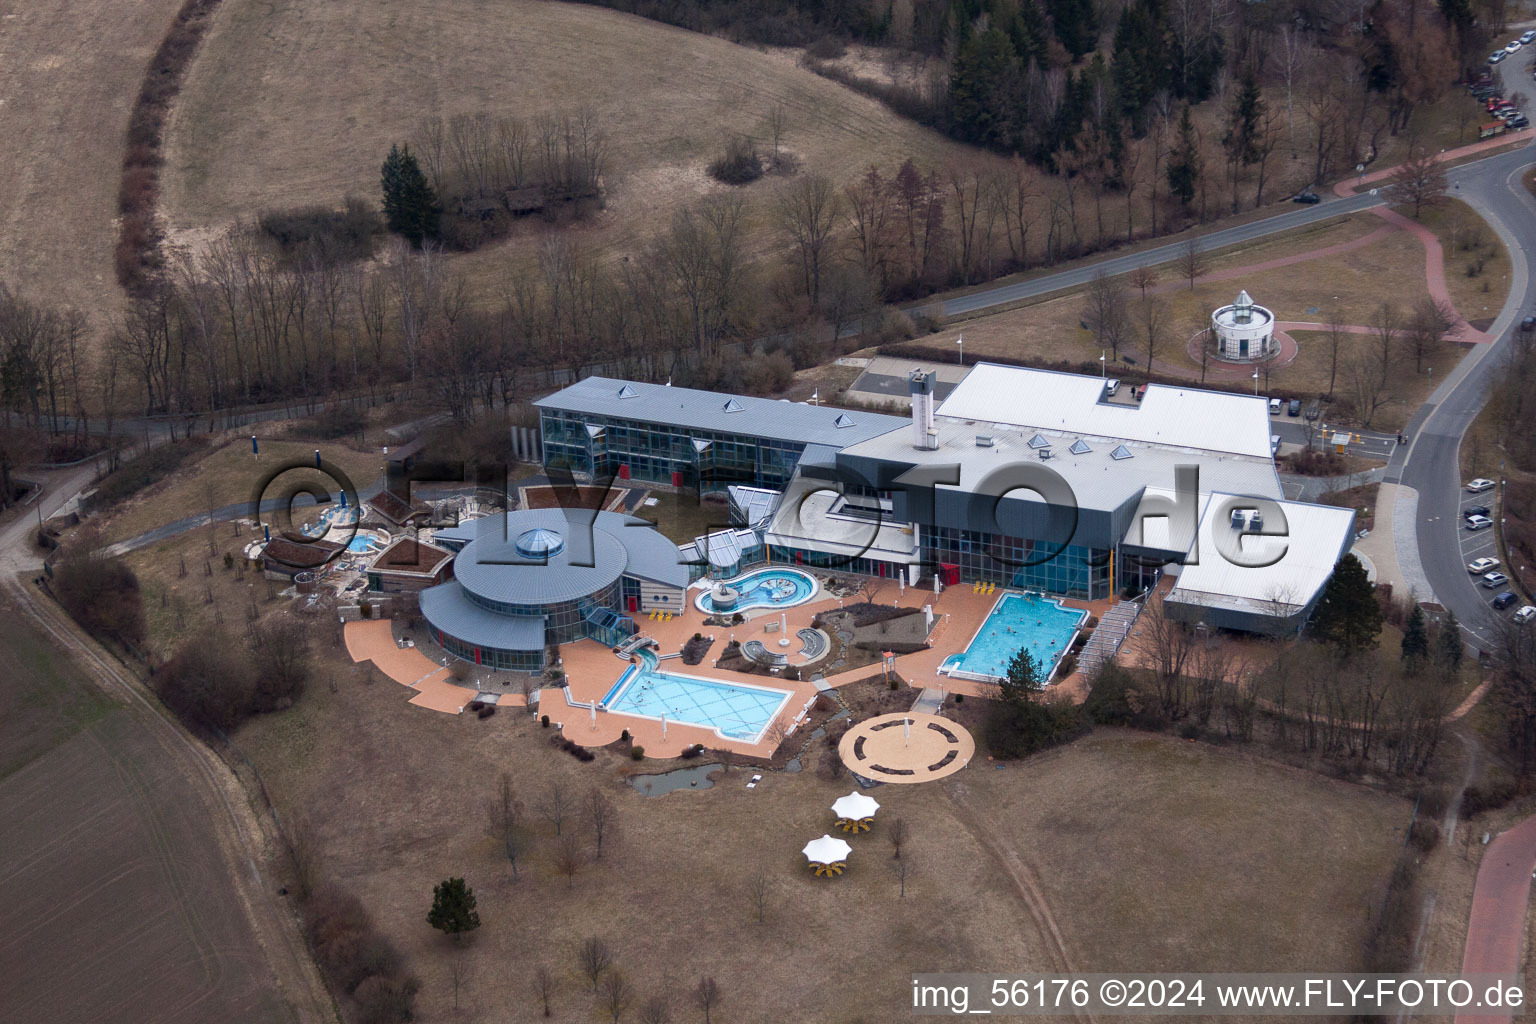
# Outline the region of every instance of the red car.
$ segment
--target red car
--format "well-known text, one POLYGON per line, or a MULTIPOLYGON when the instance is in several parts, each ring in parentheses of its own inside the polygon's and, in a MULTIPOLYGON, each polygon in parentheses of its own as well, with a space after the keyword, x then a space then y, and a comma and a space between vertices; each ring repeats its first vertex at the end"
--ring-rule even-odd
POLYGON ((1487 99, 1486 108, 1487 112, 1492 113, 1501 105, 1505 102, 1501 96, 1495 95, 1487 99))

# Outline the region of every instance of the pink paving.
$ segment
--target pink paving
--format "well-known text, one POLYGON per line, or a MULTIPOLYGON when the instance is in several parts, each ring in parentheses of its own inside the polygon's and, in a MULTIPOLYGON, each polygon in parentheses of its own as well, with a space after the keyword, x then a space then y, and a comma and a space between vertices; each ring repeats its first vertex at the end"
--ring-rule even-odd
MULTIPOLYGON (((355 662, 369 661, 387 677, 415 691, 408 703, 447 713, 458 714, 477 696, 478 691, 449 682, 452 671, 428 658, 415 648, 399 648, 393 633, 393 623, 389 620, 362 620, 347 623, 344 628, 345 643, 349 654, 355 662)), ((499 699, 500 704, 523 705, 526 700, 520 695, 503 694, 499 699)))
MULTIPOLYGON (((1487 848, 1478 873, 1469 922, 1462 972, 1513 975, 1520 969, 1528 902, 1533 872, 1536 868, 1536 815, 1498 836, 1487 848)), ((1456 1024, 1500 1024, 1511 1020, 1510 1013, 1463 1013, 1456 1016, 1456 1024)))

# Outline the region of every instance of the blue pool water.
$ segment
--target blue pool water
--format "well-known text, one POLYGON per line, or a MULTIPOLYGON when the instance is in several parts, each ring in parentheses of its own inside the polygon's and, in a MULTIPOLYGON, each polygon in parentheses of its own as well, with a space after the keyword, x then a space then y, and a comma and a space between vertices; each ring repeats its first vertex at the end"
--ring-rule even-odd
MULTIPOLYGON (((734 607, 724 610, 728 613, 756 608, 786 608, 807 602, 816 594, 818 586, 814 577, 795 569, 770 567, 753 571, 725 583, 739 592, 740 596, 734 607)), ((716 610, 708 590, 696 599, 697 608, 712 615, 716 610)))
POLYGON ((347 545, 347 550, 354 553, 368 553, 378 549, 378 543, 369 535, 361 534, 352 538, 347 545))
POLYGON ((1021 647, 1030 650, 1040 665, 1042 674, 1048 676, 1070 644, 1074 633, 1087 615, 1087 611, 1065 608, 1058 601, 1038 595, 1007 592, 1000 598, 964 651, 946 659, 940 669, 962 671, 1001 679, 1005 676, 1008 663, 1021 647))
POLYGON ((631 665, 600 703, 608 711, 709 727, 732 739, 756 741, 790 695, 788 691, 761 687, 740 685, 656 671, 651 668, 631 665))

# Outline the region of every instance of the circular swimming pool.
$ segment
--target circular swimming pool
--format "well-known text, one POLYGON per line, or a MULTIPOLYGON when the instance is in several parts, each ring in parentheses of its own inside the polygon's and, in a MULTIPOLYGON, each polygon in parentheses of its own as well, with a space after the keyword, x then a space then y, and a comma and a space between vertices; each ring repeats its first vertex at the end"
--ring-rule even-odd
POLYGON ((713 589, 704 591, 695 599, 696 606, 707 614, 723 614, 761 608, 787 608, 807 602, 815 596, 818 590, 817 580, 808 573, 796 569, 771 567, 753 571, 725 583, 734 600, 729 606, 716 606, 713 589))

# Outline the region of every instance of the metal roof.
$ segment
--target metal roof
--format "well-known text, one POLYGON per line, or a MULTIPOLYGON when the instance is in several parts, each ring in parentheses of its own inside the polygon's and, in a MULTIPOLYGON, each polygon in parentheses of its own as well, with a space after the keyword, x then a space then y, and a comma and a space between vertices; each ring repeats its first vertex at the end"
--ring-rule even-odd
POLYGON ((581 415, 599 415, 702 431, 711 431, 809 444, 818 443, 840 448, 879 434, 909 425, 905 418, 837 408, 601 377, 589 377, 534 402, 540 409, 558 409, 581 415), (622 391, 634 391, 634 397, 621 397, 622 391))
MULTIPOLYGON (((1231 523, 1233 509, 1252 508, 1243 498, 1225 493, 1212 493, 1200 522, 1198 563, 1181 566, 1170 601, 1285 615, 1309 604, 1328 579, 1336 563, 1350 544, 1355 513, 1351 509, 1287 501, 1275 502, 1284 518, 1284 537, 1245 536, 1240 542, 1243 556, 1284 552, 1272 565, 1254 567, 1235 564, 1217 548, 1218 533, 1231 537, 1239 532, 1231 523)), ((1266 521, 1265 527, 1272 530, 1281 524, 1266 521)))
POLYGON ((453 573, 464 588, 485 600, 522 605, 538 605, 578 599, 599 592, 624 574, 682 588, 689 582, 687 568, 678 561, 677 546, 656 531, 652 523, 620 513, 557 508, 521 510, 484 517, 456 527, 450 539, 474 537, 456 557, 453 573), (519 554, 515 541, 536 530, 548 531, 562 539, 564 544, 544 561, 519 554))
POLYGON ((939 417, 1115 440, 1131 441, 1268 458, 1271 428, 1265 398, 1179 386, 1149 385, 1140 404, 1104 402, 1105 382, 1089 376, 979 362, 936 411, 939 417))
POLYGON ((543 615, 517 616, 495 614, 473 603, 464 595, 460 582, 455 581, 420 591, 419 607, 422 614, 433 627, 471 645, 505 650, 538 651, 543 649, 545 642, 545 619, 543 615))

